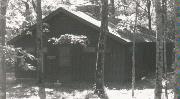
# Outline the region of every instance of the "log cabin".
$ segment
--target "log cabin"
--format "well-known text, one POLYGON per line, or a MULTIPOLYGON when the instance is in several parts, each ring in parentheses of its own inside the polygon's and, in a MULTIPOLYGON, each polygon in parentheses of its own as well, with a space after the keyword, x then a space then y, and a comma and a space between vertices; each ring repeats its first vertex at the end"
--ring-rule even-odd
MULTIPOLYGON (((51 81, 56 82, 57 80, 61 82, 84 81, 92 82, 95 81, 96 58, 97 50, 98 39, 100 31, 101 22, 92 17, 91 16, 79 11, 64 8, 61 7, 54 11, 44 18, 43 17, 43 22, 47 23, 51 32, 43 33, 44 43, 43 41, 44 47, 44 63, 43 67, 44 75, 46 81, 51 81), (56 46, 49 44, 47 38, 58 37, 65 34, 82 35, 87 36, 89 43, 86 47, 81 47, 74 45, 62 45, 56 46)), ((106 82, 116 82, 125 83, 131 80, 132 56, 132 37, 131 37, 122 31, 118 31, 113 24, 109 23, 108 32, 106 32, 107 39, 106 44, 104 77, 106 82)), ((140 79, 141 77, 145 76, 149 73, 154 73, 156 65, 156 47, 155 38, 153 37, 141 35, 137 35, 136 38, 135 59, 136 75, 136 79, 140 79)), ((35 43, 36 35, 36 26, 34 25, 28 29, 33 33, 26 33, 16 36, 7 43, 13 45, 16 47, 21 47, 31 53, 35 55, 36 53, 36 41, 35 43)), ((30 78, 36 77, 37 71, 26 71, 22 69, 18 66, 20 62, 16 61, 15 72, 17 78, 30 78)), ((168 66, 171 66, 173 54, 172 55, 173 45, 168 43, 167 46, 168 66)), ((37 63, 31 62, 35 65, 37 63)))

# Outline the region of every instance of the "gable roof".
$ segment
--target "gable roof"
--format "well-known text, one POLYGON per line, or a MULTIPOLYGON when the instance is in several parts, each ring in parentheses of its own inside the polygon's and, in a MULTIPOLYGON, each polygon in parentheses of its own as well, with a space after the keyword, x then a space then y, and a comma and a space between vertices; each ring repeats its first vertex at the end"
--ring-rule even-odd
MULTIPOLYGON (((45 22, 49 20, 53 17, 60 13, 61 12, 65 14, 78 20, 79 21, 80 21, 88 25, 89 26, 90 26, 95 29, 100 30, 101 22, 102 21, 97 20, 94 18, 88 15, 83 12, 75 10, 69 9, 67 9, 63 7, 60 7, 54 11, 44 18, 43 21, 45 22)), ((106 33, 107 35, 115 39, 119 40, 123 42, 131 42, 131 40, 125 37, 123 37, 113 28, 113 24, 111 23, 109 23, 108 29, 110 31, 106 33)))
MULTIPOLYGON (((57 15, 61 12, 67 15, 76 19, 81 22, 82 22, 91 27, 99 31, 100 31, 101 21, 97 20, 94 18, 88 15, 83 12, 75 10, 69 9, 63 7, 59 7, 59 8, 52 12, 47 16, 44 18, 43 19, 44 22, 46 22, 52 18, 57 15)), ((117 29, 115 25, 109 22, 109 26, 108 27, 109 31, 105 33, 107 34, 106 35, 114 39, 124 43, 132 42, 132 35, 130 33, 126 33, 123 31, 119 31, 119 29, 117 29)), ((147 36, 141 35, 143 34, 139 34, 136 36, 136 40, 138 38, 140 42, 152 42, 155 40, 151 38, 150 38, 147 36)), ((10 40, 9 44, 12 40, 12 42, 16 42, 17 39, 22 37, 23 36, 25 35, 19 35, 17 36, 11 40, 10 40)), ((36 24, 32 26, 28 29, 30 30, 33 30, 36 26, 36 24)))

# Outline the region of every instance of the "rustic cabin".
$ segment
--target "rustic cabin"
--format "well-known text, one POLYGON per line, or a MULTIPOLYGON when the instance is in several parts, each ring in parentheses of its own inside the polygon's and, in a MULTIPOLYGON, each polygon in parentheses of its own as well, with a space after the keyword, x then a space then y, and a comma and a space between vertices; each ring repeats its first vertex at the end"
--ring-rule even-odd
MULTIPOLYGON (((44 64, 43 69, 46 82, 47 81, 55 81, 59 80, 61 82, 84 81, 95 81, 95 75, 96 55, 98 40, 100 29, 100 22, 92 17, 82 12, 74 10, 66 9, 61 7, 56 10, 44 18, 43 21, 49 25, 48 27, 50 32, 43 33, 44 43, 44 64), (56 46, 49 43, 47 38, 58 37, 65 34, 82 35, 87 36, 89 44, 85 47, 82 47, 74 45, 60 45, 56 46)), ((104 70, 105 81, 110 82, 114 82, 114 81, 122 83, 129 81, 131 78, 132 56, 132 39, 125 35, 122 31, 117 32, 113 25, 114 24, 109 24, 109 32, 106 33, 107 36, 105 60, 105 72, 104 70)), ((155 42, 155 38, 151 37, 143 36, 138 36, 136 39, 136 52, 135 56, 136 62, 136 78, 139 79, 144 76, 145 76, 149 73, 155 73, 155 64, 156 60, 155 55, 156 49, 155 42)), ((34 25, 29 28, 30 33, 23 33, 17 36, 8 42, 8 43, 17 47, 21 47, 31 53, 36 55, 36 45, 35 41, 36 33, 36 26, 34 25)), ((36 71, 26 71, 19 67, 19 60, 17 60, 15 68, 16 66, 15 72, 17 78, 27 78, 36 77, 36 71)), ((167 44, 168 67, 172 64, 172 55, 173 44, 167 44)), ((27 60, 31 63, 35 64, 31 60, 27 60)))

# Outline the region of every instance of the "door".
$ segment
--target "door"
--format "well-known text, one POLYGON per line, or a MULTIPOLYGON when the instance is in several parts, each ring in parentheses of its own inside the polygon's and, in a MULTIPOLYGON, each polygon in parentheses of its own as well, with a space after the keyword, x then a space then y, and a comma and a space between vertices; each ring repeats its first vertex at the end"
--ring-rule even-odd
POLYGON ((59 54, 58 67, 57 65, 58 69, 57 67, 58 72, 57 70, 58 75, 56 76, 58 76, 58 80, 61 82, 64 82, 65 80, 65 82, 73 80, 72 79, 72 62, 71 57, 72 59, 71 51, 71 47, 59 47, 59 54))

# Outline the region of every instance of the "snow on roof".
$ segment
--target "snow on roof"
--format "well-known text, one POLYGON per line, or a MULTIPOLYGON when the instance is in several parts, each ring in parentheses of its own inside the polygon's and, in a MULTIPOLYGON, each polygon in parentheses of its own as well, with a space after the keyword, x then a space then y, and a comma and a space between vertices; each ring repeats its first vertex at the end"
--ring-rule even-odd
MULTIPOLYGON (((101 21, 97 20, 92 17, 88 15, 83 12, 72 9, 68 8, 70 9, 68 9, 61 7, 63 9, 79 17, 80 18, 85 20, 86 21, 87 21, 92 24, 100 28, 101 24, 101 21)), ((112 35, 117 37, 127 42, 131 42, 132 41, 128 39, 121 36, 115 29, 115 28, 112 27, 112 23, 110 23, 108 27, 109 33, 113 34, 112 35)))

